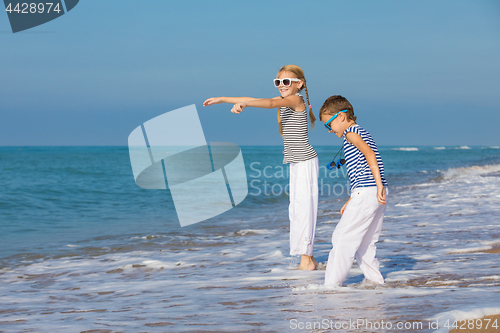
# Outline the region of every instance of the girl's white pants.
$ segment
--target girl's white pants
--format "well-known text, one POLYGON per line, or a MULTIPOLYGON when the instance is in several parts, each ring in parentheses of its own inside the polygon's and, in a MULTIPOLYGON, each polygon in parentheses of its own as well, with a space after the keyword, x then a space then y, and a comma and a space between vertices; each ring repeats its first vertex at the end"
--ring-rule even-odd
MULTIPOLYGON (((371 187, 359 187, 352 190, 351 194, 351 198, 341 218, 332 235, 332 243, 333 247, 329 254, 325 278, 325 285, 340 285, 345 280, 352 265, 355 257, 366 279, 379 284, 384 284, 384 280, 379 270, 379 263, 376 257, 376 248, 375 244, 378 240, 381 230, 386 206, 378 203, 377 196, 377 187, 373 186, 371 187)), ((386 200, 388 192, 386 187, 386 200)))
POLYGON ((316 226, 318 203, 318 156, 314 158, 296 163, 290 163, 290 176, 289 193, 290 203, 289 208, 290 230, 290 255, 305 255, 312 256, 316 226))

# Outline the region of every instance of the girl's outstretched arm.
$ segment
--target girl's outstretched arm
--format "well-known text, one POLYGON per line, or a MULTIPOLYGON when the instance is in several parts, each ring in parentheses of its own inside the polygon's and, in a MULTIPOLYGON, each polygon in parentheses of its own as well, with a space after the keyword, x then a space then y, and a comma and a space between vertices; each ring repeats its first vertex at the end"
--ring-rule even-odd
POLYGON ((204 101, 203 106, 209 106, 214 104, 218 104, 225 103, 233 104, 250 101, 255 99, 256 98, 246 97, 213 97, 204 101))
POLYGON ((298 110, 305 106, 302 98, 296 95, 292 95, 284 98, 278 97, 270 99, 253 99, 249 101, 241 102, 236 103, 232 108, 231 112, 236 113, 240 113, 246 107, 253 107, 270 109, 284 107, 289 107, 297 111, 304 111, 302 110, 298 110))

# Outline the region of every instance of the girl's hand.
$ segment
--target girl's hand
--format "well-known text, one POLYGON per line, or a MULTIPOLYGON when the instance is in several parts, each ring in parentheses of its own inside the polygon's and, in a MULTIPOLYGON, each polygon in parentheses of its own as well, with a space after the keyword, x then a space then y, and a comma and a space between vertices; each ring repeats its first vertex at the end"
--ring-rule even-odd
POLYGON ((245 107, 247 106, 246 103, 237 103, 232 107, 231 112, 234 113, 238 114, 242 112, 245 107))
POLYGON ((203 106, 209 106, 215 104, 220 104, 222 103, 221 98, 217 97, 215 98, 210 98, 204 101, 203 106))
POLYGON ((349 201, 351 200, 349 199, 343 206, 340 211, 340 213, 342 216, 347 206, 349 201))
POLYGON ((377 187, 377 198, 378 202, 382 205, 386 205, 386 200, 385 191, 384 187, 377 187))

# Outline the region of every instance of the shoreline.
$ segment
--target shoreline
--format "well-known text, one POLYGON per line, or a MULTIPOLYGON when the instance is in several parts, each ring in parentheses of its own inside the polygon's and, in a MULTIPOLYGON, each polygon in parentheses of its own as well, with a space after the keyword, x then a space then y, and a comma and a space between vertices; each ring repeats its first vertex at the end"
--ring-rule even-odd
POLYGON ((473 319, 474 318, 468 319, 457 320, 457 324, 458 328, 453 329, 448 333, 496 333, 500 332, 500 314, 496 315, 486 316, 481 318, 473 319), (467 327, 470 326, 477 327, 471 329, 467 327), (489 328, 485 328, 487 324, 489 328), (496 324, 496 328, 491 326, 495 326, 496 324), (472 322, 469 321, 472 320, 472 322))

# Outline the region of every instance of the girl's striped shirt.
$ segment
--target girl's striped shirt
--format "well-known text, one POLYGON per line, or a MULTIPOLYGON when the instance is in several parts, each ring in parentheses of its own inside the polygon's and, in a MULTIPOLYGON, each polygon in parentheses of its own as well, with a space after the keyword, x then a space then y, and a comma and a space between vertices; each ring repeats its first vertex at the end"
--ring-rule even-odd
POLYGON ((343 135, 344 139, 343 144, 346 163, 350 184, 350 191, 357 187, 365 187, 376 186, 376 183, 370 168, 363 153, 357 149, 357 147, 347 141, 345 137, 346 133, 351 132, 358 134, 365 141, 375 154, 378 165, 383 186, 388 186, 384 174, 384 169, 382 160, 377 147, 374 141, 369 133, 359 125, 355 124, 344 131, 343 135))
MULTIPOLYGON (((309 143, 308 137, 307 106, 304 111, 298 112, 288 107, 280 107, 280 115, 282 123, 282 127, 284 144, 284 156, 283 163, 295 163, 308 160, 317 156, 317 154, 313 148, 309 143)), ((296 94, 298 95, 302 98, 301 94, 296 94)))

